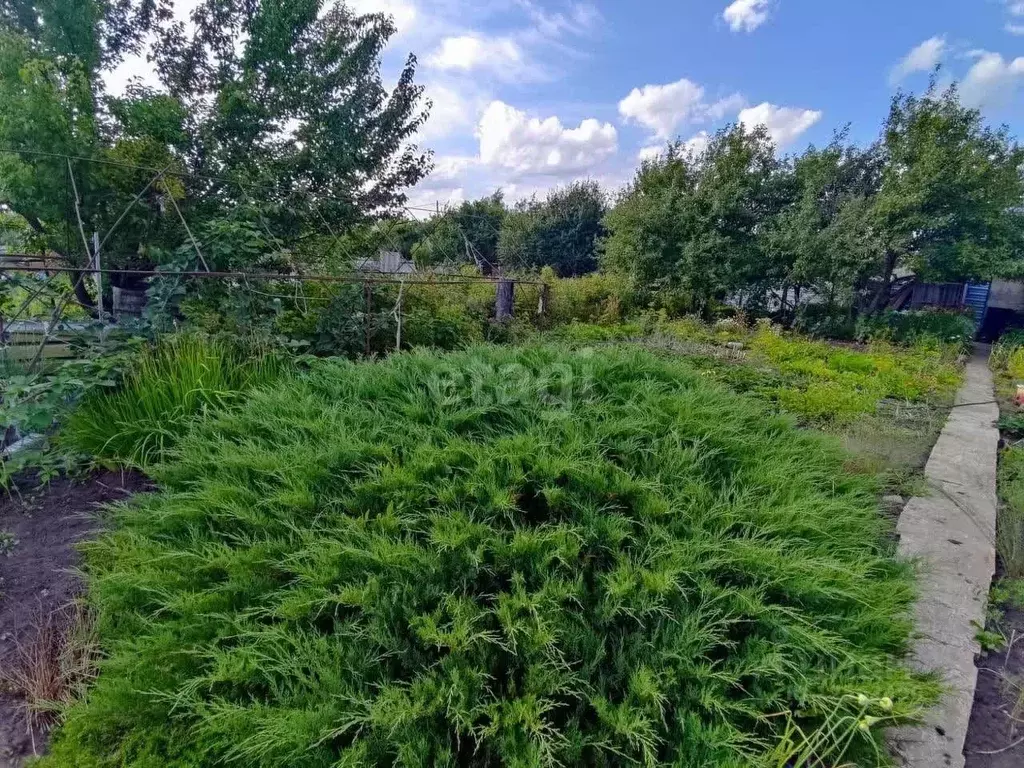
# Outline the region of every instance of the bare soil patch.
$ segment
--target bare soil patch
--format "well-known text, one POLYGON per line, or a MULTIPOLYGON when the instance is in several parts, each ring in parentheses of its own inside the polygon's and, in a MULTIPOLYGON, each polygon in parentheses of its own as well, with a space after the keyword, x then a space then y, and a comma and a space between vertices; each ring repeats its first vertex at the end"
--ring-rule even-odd
POLYGON ((1020 768, 1024 763, 1024 673, 1024 611, 1007 610, 999 626, 1009 641, 1004 651, 991 653, 977 661, 979 673, 971 719, 965 746, 966 768, 1020 768))
MULTIPOLYGON (((65 608, 80 592, 81 584, 74 571, 80 561, 75 545, 94 534, 100 524, 95 514, 98 506, 124 498, 146 487, 146 480, 137 474, 105 472, 92 475, 83 480, 59 479, 44 487, 31 491, 0 493, 0 534, 6 542, 0 550, 0 669, 11 669, 17 662, 21 648, 38 632, 40 622, 50 622, 50 617, 71 615, 65 608)), ((18 692, 0 689, 0 768, 14 768, 46 747, 45 725, 38 723, 32 725, 26 713, 24 697, 18 692)))

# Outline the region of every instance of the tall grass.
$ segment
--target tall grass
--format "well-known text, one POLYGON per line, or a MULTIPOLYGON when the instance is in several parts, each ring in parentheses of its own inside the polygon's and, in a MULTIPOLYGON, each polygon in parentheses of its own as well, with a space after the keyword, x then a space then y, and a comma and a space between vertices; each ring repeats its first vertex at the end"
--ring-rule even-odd
POLYGON ((1024 579, 1024 448, 1012 447, 1003 452, 1000 462, 999 475, 999 490, 1002 501, 997 527, 996 548, 1003 565, 1005 577, 1011 579, 1024 579))
POLYGON ((115 391, 97 391, 89 395, 72 413, 64 426, 60 439, 64 447, 109 464, 145 468, 160 460, 177 441, 196 417, 236 401, 243 392, 255 385, 268 383, 282 374, 286 365, 278 358, 247 350, 243 347, 203 336, 188 334, 168 337, 143 351, 115 391))
POLYGON ((893 559, 869 480, 844 474, 839 446, 709 382, 688 365, 635 350, 485 349, 439 357, 417 352, 370 364, 320 363, 306 376, 254 391, 244 402, 196 425, 153 473, 163 489, 116 509, 111 533, 86 549, 87 570, 106 657, 94 690, 71 713, 45 766, 434 766, 678 765, 696 768, 877 763, 880 715, 859 702, 889 702, 884 723, 906 721, 935 699, 936 684, 905 669, 913 585, 909 567, 893 559))

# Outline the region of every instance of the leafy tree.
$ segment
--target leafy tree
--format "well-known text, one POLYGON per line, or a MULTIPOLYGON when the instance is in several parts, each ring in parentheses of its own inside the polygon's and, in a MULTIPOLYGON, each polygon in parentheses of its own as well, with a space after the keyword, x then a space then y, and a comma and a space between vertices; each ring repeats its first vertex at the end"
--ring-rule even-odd
MULTIPOLYGON (((21 242, 22 247, 53 250, 80 264, 86 259, 75 215, 71 178, 73 173, 82 199, 82 215, 92 230, 103 220, 99 201, 110 208, 114 200, 109 183, 113 166, 88 163, 88 160, 109 160, 116 143, 114 123, 104 124, 101 73, 117 65, 125 55, 138 52, 143 35, 154 25, 170 17, 168 3, 156 0, 105 2, 98 0, 50 0, 39 2, 4 0, 0 4, 0 148, 7 151, 0 153, 0 201, 5 209, 21 216, 32 227, 32 235, 21 242), (60 154, 84 158, 70 165, 60 154)), ((89 303, 89 298, 80 282, 75 282, 80 302, 89 303)))
MULTIPOLYGON (((385 89, 379 71, 380 52, 395 30, 392 20, 380 14, 356 16, 340 3, 309 0, 288 3, 227 0, 205 0, 194 13, 194 33, 172 20, 168 0, 0 0, 0 148, 21 150, 20 154, 0 152, 0 203, 33 226, 32 248, 46 248, 82 265, 87 259, 73 198, 72 177, 78 192, 85 232, 114 233, 104 245, 105 266, 153 266, 188 240, 176 208, 182 210, 196 233, 212 229, 209 224, 226 217, 229 226, 243 210, 250 217, 246 229, 260 228, 277 250, 282 240, 294 245, 301 235, 335 233, 361 220, 401 207, 403 191, 426 174, 431 160, 409 141, 425 116, 421 87, 414 84, 415 59, 410 57, 393 90, 385 89), (147 32, 155 32, 157 42, 152 53, 165 90, 158 92, 136 84, 117 99, 104 93, 103 75, 129 54, 139 53, 147 32), (165 177, 154 180, 153 169, 164 169, 165 177), (74 156, 71 167, 61 155, 74 156)), ((79 301, 90 301, 82 285, 78 285, 79 301)))
POLYGON ((740 126, 731 126, 718 132, 703 153, 688 152, 680 142, 669 146, 664 156, 644 162, 634 181, 605 219, 610 234, 605 247, 604 263, 608 268, 631 276, 637 284, 651 290, 683 292, 694 309, 705 311, 712 302, 742 290, 757 295, 769 277, 762 235, 767 222, 780 211, 792 195, 791 182, 764 127, 748 132, 740 126))
POLYGON ((382 14, 356 15, 340 1, 296 0, 285 3, 268 0, 206 0, 193 12, 193 33, 179 22, 161 27, 154 55, 162 83, 185 108, 190 143, 186 152, 189 169, 195 173, 233 177, 243 189, 206 182, 189 182, 188 196, 230 205, 238 195, 259 197, 280 229, 289 223, 289 213, 307 222, 311 214, 340 229, 376 211, 397 211, 405 200, 404 189, 417 183, 430 169, 430 158, 409 142, 428 114, 421 105, 423 88, 414 83, 416 59, 410 54, 394 88, 386 88, 380 76, 380 53, 396 30, 392 19, 382 14))
POLYGON ((794 200, 770 223, 766 233, 766 248, 784 306, 789 306, 790 290, 793 304, 798 304, 802 289, 810 288, 825 301, 830 312, 837 308, 853 308, 856 292, 879 270, 877 235, 866 218, 881 183, 881 155, 876 145, 863 150, 847 142, 846 130, 838 132, 830 144, 820 149, 812 146, 792 161, 794 200))
POLYGON ((979 111, 961 106, 955 86, 939 94, 934 85, 921 97, 900 93, 893 100, 880 145, 884 164, 881 187, 868 216, 869 225, 876 234, 881 251, 876 287, 866 306, 870 313, 885 307, 896 270, 909 269, 924 279, 937 281, 987 278, 1006 270, 1021 246, 1024 151, 1012 141, 1006 128, 994 129, 985 125, 979 111))
POLYGON ((696 170, 693 160, 680 143, 669 144, 664 156, 643 161, 633 181, 621 195, 606 217, 605 224, 609 234, 604 246, 603 265, 611 271, 624 275, 639 287, 650 291, 678 286, 683 283, 683 249, 688 235, 689 225, 684 219, 684 213, 696 184, 696 170))
POLYGON ((498 244, 507 214, 502 191, 498 190, 489 196, 472 201, 465 201, 458 206, 443 212, 426 223, 424 239, 411 250, 417 264, 426 265, 436 265, 446 263, 473 263, 485 273, 489 273, 499 263, 498 244))
POLYGON ((604 234, 603 218, 607 210, 606 196, 595 181, 573 183, 562 189, 552 191, 542 203, 534 199, 519 204, 509 215, 502 230, 498 251, 500 261, 505 265, 537 268, 550 265, 559 276, 566 277, 593 272, 597 267, 597 243, 604 234))

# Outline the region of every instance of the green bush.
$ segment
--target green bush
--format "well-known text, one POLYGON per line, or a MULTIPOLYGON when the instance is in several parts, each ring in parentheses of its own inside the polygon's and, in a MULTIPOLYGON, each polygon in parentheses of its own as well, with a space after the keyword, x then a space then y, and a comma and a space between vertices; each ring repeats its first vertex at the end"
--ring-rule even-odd
POLYGON ((749 340, 752 351, 785 379, 785 384, 776 391, 775 398, 782 407, 806 419, 817 422, 851 423, 859 415, 873 413, 880 402, 888 398, 912 402, 950 404, 961 378, 956 359, 959 347, 924 340, 910 347, 896 347, 884 342, 873 343, 868 349, 851 349, 781 333, 777 328, 761 322, 749 340))
POLYGON ((542 279, 549 284, 549 324, 556 326, 569 324, 574 322, 583 323, 613 324, 632 314, 638 309, 636 296, 626 279, 617 275, 606 273, 596 273, 575 278, 558 279, 548 267, 542 274, 542 279))
POLYGON ((557 331, 558 337, 567 341, 586 343, 606 342, 640 338, 647 335, 644 325, 640 323, 622 323, 614 325, 602 325, 573 322, 557 331))
POLYGON ((848 308, 838 307, 827 304, 801 304, 796 311, 793 326, 794 330, 815 338, 823 338, 848 341, 857 338, 857 322, 848 308))
POLYGON ((231 343, 190 334, 167 337, 155 346, 144 349, 131 364, 116 390, 90 392, 70 415, 60 434, 59 441, 62 446, 106 464, 144 468, 161 459, 177 441, 197 416, 236 401, 242 392, 253 386, 270 382, 287 368, 279 358, 264 355, 231 343))
POLYGON ((874 339, 890 341, 902 344, 913 344, 926 339, 931 339, 948 344, 957 344, 965 347, 969 346, 974 337, 976 329, 974 315, 970 310, 923 309, 915 311, 889 311, 875 316, 859 318, 857 322, 857 337, 862 340, 874 339))
POLYGON ((904 669, 913 592, 910 568, 893 560, 869 481, 843 473, 839 446, 713 384, 688 365, 633 349, 483 348, 450 355, 401 354, 379 363, 315 362, 309 373, 251 393, 245 403, 199 423, 153 474, 163 490, 116 508, 111 532, 85 549, 91 601, 95 604, 106 658, 89 698, 72 709, 44 766, 437 766, 674 765, 713 768, 791 765, 786 755, 809 753, 807 765, 875 758, 882 727, 918 714, 938 693, 934 682, 904 669))
POLYGON ((1024 331, 1013 330, 1003 335, 993 346, 989 360, 989 365, 994 371, 1018 382, 1024 382, 1024 331))

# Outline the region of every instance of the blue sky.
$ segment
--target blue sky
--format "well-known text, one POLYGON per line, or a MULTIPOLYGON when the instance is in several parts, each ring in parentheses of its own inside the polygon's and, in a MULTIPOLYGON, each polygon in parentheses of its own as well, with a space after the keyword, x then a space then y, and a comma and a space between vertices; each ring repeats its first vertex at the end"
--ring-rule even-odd
POLYGON ((1024 110, 1024 2, 1012 0, 649 0, 578 2, 574 0, 348 0, 358 10, 391 12, 401 29, 385 56, 385 74, 393 77, 402 58, 411 51, 419 57, 419 77, 436 106, 420 142, 436 151, 437 170, 410 195, 416 206, 470 199, 502 187, 510 199, 543 192, 577 178, 594 178, 615 189, 631 177, 641 151, 654 152, 672 137, 695 142, 728 122, 765 122, 786 151, 828 141, 834 129, 850 122, 852 139, 867 142, 875 138, 895 89, 924 90, 933 66, 942 64, 942 80, 962 82, 965 100, 981 108, 989 119, 1024 134, 1024 110))
MULTIPOLYGON (((943 82, 961 82, 964 100, 1024 138, 1024 0, 406 0, 345 0, 355 11, 392 14, 400 30, 385 52, 383 75, 392 83, 408 53, 418 55, 418 78, 434 103, 433 113, 417 142, 435 151, 436 171, 410 193, 411 206, 429 208, 504 190, 510 200, 538 194, 580 178, 595 178, 613 192, 631 178, 642 154, 652 154, 677 137, 699 148, 705 135, 730 122, 765 123, 785 152, 828 141, 835 129, 849 123, 853 140, 866 143, 875 138, 896 88, 923 91, 936 64, 941 64, 943 82)), ((132 76, 153 77, 140 57, 125 62, 107 81, 115 92, 132 76)), ((184 19, 199 0, 177 0, 175 14, 184 19)))

